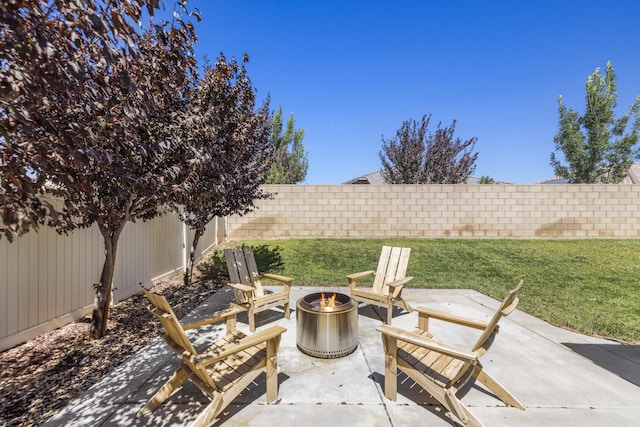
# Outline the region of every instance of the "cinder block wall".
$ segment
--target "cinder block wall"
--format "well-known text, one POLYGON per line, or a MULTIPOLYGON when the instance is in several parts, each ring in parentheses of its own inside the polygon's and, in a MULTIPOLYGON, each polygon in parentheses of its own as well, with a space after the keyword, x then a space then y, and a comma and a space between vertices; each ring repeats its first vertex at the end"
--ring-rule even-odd
POLYGON ((259 240, 293 238, 392 238, 396 237, 435 238, 640 238, 640 185, 624 184, 610 185, 515 185, 492 184, 488 185, 268 185, 264 188, 274 195, 272 199, 259 201, 257 210, 244 216, 228 217, 228 238, 234 240, 255 239, 259 240))

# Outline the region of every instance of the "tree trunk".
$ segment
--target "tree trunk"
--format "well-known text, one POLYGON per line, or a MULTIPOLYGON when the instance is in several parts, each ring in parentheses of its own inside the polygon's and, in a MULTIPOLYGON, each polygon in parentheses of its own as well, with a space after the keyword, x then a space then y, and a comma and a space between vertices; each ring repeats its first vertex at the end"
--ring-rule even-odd
POLYGON ((184 284, 187 286, 191 284, 193 269, 195 262, 196 251, 199 240, 204 233, 204 228, 196 228, 194 231, 194 235, 191 246, 188 260, 184 277, 184 284))
POLYGON ((118 241, 125 224, 121 224, 113 233, 108 228, 99 227, 103 236, 105 249, 105 258, 101 275, 100 282, 94 285, 95 291, 95 296, 90 333, 91 338, 96 339, 100 339, 106 334, 108 317, 112 296, 112 286, 116 256, 118 241))

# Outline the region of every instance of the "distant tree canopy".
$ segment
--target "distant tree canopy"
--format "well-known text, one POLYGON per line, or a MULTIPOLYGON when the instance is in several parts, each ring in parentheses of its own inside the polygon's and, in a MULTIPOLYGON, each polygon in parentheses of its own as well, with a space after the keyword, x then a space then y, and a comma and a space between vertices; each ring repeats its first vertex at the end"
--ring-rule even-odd
POLYGON ((494 184, 495 182, 495 180, 489 176, 483 176, 479 178, 478 183, 481 184, 494 184))
POLYGON ((272 120, 271 143, 273 146, 273 152, 269 168, 266 179, 266 184, 296 184, 305 180, 308 169, 308 159, 302 141, 304 137, 304 129, 295 129, 295 120, 292 113, 286 123, 286 129, 284 126, 282 107, 279 108, 272 120))
POLYGON ((586 81, 586 105, 585 112, 582 116, 574 110, 565 106, 562 96, 559 97, 559 129, 554 138, 556 151, 561 151, 567 164, 563 164, 553 152, 551 155, 551 163, 557 176, 568 179, 570 183, 617 183, 626 177, 634 159, 633 147, 637 144, 640 125, 640 97, 639 95, 623 117, 616 118, 614 111, 617 105, 616 77, 612 64, 608 61, 605 75, 601 76, 599 67, 586 81), (633 115, 635 119, 629 130, 627 129, 633 115))
POLYGON ((394 139, 386 139, 382 137, 383 144, 382 149, 379 153, 383 168, 381 173, 385 182, 391 184, 452 184, 465 183, 475 169, 475 162, 479 154, 473 151, 477 138, 473 137, 464 141, 453 136, 456 124, 454 119, 450 127, 441 128, 440 123, 434 133, 429 132, 428 127, 431 117, 424 115, 419 122, 412 120, 403 122, 394 139))

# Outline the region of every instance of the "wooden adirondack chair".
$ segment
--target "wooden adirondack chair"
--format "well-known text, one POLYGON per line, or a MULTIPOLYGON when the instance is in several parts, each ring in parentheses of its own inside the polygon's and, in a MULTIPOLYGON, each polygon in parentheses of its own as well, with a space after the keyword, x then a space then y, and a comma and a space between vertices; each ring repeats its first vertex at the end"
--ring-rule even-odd
POLYGON ((394 305, 402 308, 409 312, 413 310, 401 296, 403 285, 413 279, 413 277, 406 277, 406 272, 411 248, 406 248, 383 246, 377 269, 376 271, 367 271, 351 274, 347 276, 351 297, 357 301, 369 304, 386 307, 387 309, 387 324, 391 324, 394 305), (374 281, 371 288, 357 288, 357 280, 371 275, 375 274, 374 281))
POLYGON ((234 291, 236 302, 233 306, 247 310, 249 322, 250 331, 254 332, 256 327, 255 314, 279 306, 283 306, 285 319, 290 319, 290 298, 290 288, 294 279, 289 277, 267 273, 259 274, 252 247, 241 247, 232 249, 223 249, 231 283, 227 283, 234 291), (271 279, 282 283, 283 291, 265 295, 260 278, 271 279))
POLYGON ((280 326, 274 326, 259 333, 247 336, 236 329, 236 315, 243 310, 233 308, 215 313, 212 318, 185 325, 179 322, 165 297, 143 289, 145 294, 150 303, 149 310, 162 324, 165 330, 160 334, 170 347, 182 360, 175 372, 138 413, 137 418, 149 413, 160 405, 187 380, 190 380, 212 400, 196 419, 193 426, 207 426, 220 414, 222 410, 260 374, 266 371, 266 395, 268 404, 275 400, 278 392, 277 369, 277 356, 281 335, 286 329, 280 326), (204 353, 198 354, 185 332, 187 330, 222 321, 226 321, 226 335, 209 347, 204 353))
POLYGON ((385 397, 396 401, 397 391, 397 372, 398 368, 436 399, 449 411, 467 426, 479 427, 483 425, 459 399, 456 394, 472 377, 476 379, 506 404, 524 410, 524 406, 509 392, 484 370, 479 358, 489 349, 499 328, 498 323, 501 318, 511 313, 516 307, 519 300, 517 296, 524 282, 520 281, 516 288, 508 293, 500 307, 489 322, 458 316, 438 310, 419 307, 415 309, 419 314, 418 329, 411 332, 382 324, 377 330, 382 333, 385 356, 385 397), (430 318, 442 320, 463 326, 483 330, 481 336, 471 350, 463 349, 446 344, 433 337, 428 331, 430 318))

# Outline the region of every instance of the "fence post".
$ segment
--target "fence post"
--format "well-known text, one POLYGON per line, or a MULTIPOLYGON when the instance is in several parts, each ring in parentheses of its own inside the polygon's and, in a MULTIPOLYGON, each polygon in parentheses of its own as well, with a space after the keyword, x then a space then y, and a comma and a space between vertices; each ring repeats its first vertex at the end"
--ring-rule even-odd
POLYGON ((188 255, 187 246, 187 235, 188 231, 187 226, 183 221, 182 225, 183 229, 182 250, 183 254, 182 259, 183 266, 182 264, 183 273, 186 273, 187 265, 187 259, 188 255))

